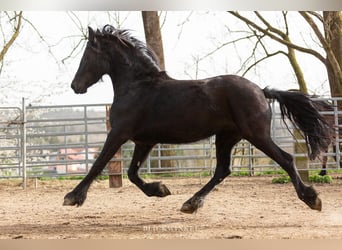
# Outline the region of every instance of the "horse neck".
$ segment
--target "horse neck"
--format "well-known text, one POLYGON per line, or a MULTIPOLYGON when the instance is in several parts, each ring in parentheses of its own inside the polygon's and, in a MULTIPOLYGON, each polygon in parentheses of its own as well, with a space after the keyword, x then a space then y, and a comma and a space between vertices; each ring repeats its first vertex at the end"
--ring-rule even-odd
POLYGON ((133 69, 123 68, 124 69, 117 70, 109 74, 110 77, 112 82, 114 93, 114 95, 118 97, 124 95, 133 87, 132 85, 136 84, 136 83, 144 81, 148 81, 158 77, 159 73, 159 72, 155 71, 151 72, 144 71, 146 72, 139 72, 133 69))
POLYGON ((148 62, 140 61, 134 61, 133 59, 133 63, 128 64, 124 63, 112 65, 112 70, 109 74, 111 78, 113 85, 113 89, 118 93, 121 91, 127 92, 125 91, 130 88, 132 83, 135 83, 140 81, 144 81, 158 77, 160 75, 160 71, 159 67, 151 62, 147 61, 148 62))

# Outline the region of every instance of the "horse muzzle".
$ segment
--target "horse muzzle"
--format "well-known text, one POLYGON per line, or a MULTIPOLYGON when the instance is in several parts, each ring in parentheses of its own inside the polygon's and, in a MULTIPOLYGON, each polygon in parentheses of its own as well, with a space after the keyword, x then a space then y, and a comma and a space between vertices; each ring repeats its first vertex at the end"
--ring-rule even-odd
POLYGON ((71 85, 71 87, 77 95, 78 94, 82 94, 87 92, 87 87, 81 86, 75 82, 73 81, 71 85))

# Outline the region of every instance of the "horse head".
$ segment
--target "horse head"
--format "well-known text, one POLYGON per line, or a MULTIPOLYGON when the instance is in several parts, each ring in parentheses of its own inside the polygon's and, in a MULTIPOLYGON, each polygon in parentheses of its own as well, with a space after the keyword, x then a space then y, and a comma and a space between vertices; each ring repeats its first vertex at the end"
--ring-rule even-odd
POLYGON ((104 41, 104 34, 98 30, 96 32, 90 27, 88 27, 88 42, 80 62, 78 69, 72 82, 71 87, 75 92, 79 94, 86 93, 88 88, 97 82, 101 79, 103 75, 108 74, 110 70, 110 62, 108 57, 105 52, 106 48, 106 45, 104 41))

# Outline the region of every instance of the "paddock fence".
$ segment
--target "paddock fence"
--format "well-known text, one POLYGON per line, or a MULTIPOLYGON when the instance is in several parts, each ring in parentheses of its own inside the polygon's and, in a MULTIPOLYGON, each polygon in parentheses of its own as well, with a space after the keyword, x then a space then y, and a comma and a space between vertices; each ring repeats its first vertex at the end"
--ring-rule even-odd
MULTIPOLYGON (((106 122, 108 118, 106 114, 106 108, 110 104, 42 106, 36 106, 26 105, 23 98, 22 107, 0 107, 0 178, 23 178, 25 183, 27 178, 68 176, 75 175, 84 175, 88 172, 102 148, 107 134, 106 122)), ((160 144, 156 145, 139 171, 148 174, 162 173, 167 174, 210 173, 214 171, 216 165, 215 136, 195 143, 178 145, 170 145, 160 144)), ((231 162, 233 172, 243 173, 253 175, 268 171, 277 171, 281 168, 273 161, 248 142, 243 140, 234 147, 231 162)), ((285 124, 281 121, 281 116, 277 102, 270 102, 272 109, 272 122, 271 135, 277 145, 297 158, 306 157, 306 153, 296 153, 294 148, 295 142, 303 142, 303 140, 294 140, 293 133, 289 132, 287 128, 294 129, 289 121, 285 124)), ((334 110, 321 113, 325 115, 333 115, 335 122, 335 153, 331 146, 328 154, 327 170, 340 171, 340 150, 339 125, 338 118, 342 111, 338 110, 337 102, 342 100, 342 98, 326 98, 321 100, 327 101, 334 105, 334 110)), ((133 153, 134 145, 131 141, 122 146, 120 157, 114 156, 112 161, 122 163, 124 173, 126 173, 133 153)), ((308 166, 309 170, 319 170, 322 166, 321 158, 314 161, 309 161, 308 166)), ((108 174, 108 170, 104 170, 103 174, 108 174)))

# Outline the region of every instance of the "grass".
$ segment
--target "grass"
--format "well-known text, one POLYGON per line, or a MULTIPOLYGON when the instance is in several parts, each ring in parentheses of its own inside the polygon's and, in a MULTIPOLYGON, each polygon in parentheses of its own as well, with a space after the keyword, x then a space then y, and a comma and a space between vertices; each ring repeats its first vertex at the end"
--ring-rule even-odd
MULTIPOLYGON (((194 172, 172 173, 140 173, 141 178, 146 179, 151 179, 177 177, 191 178, 192 177, 208 177, 212 176, 211 171, 204 171, 200 172, 194 172)), ((280 169, 281 170, 269 170, 255 173, 253 176, 269 176, 275 175, 279 176, 272 179, 272 183, 277 184, 283 184, 291 182, 290 178, 285 171, 280 169)), ((327 175, 323 176, 318 175, 318 171, 310 171, 309 181, 313 183, 327 183, 329 184, 333 182, 332 177, 327 175)), ((55 179, 60 180, 80 180, 84 178, 84 176, 59 176, 57 177, 38 177, 39 180, 51 180, 55 179)), ((250 171, 233 171, 231 176, 250 176, 250 171)), ((101 175, 97 177, 97 180, 107 180, 110 178, 106 175, 101 175)), ((127 174, 123 174, 123 178, 126 179, 128 178, 127 174)))
MULTIPOLYGON (((80 180, 84 178, 84 176, 60 176, 56 177, 37 177, 38 179, 42 181, 55 180, 80 180)), ((99 178, 101 178, 100 176, 99 178)))
POLYGON ((272 179, 272 183, 275 184, 283 184, 291 182, 291 180, 289 176, 285 175, 280 177, 274 178, 272 179))
MULTIPOLYGON (((332 177, 327 175, 323 176, 321 176, 317 174, 309 176, 309 181, 313 183, 324 183, 331 184, 333 180, 332 181, 332 177)), ((275 178, 272 179, 272 183, 277 184, 283 184, 291 182, 291 180, 289 176, 287 175, 283 175, 283 176, 275 178)))
POLYGON ((317 175, 309 176, 309 178, 310 182, 317 183, 327 183, 331 184, 332 182, 332 177, 328 175, 322 176, 315 174, 317 175))

